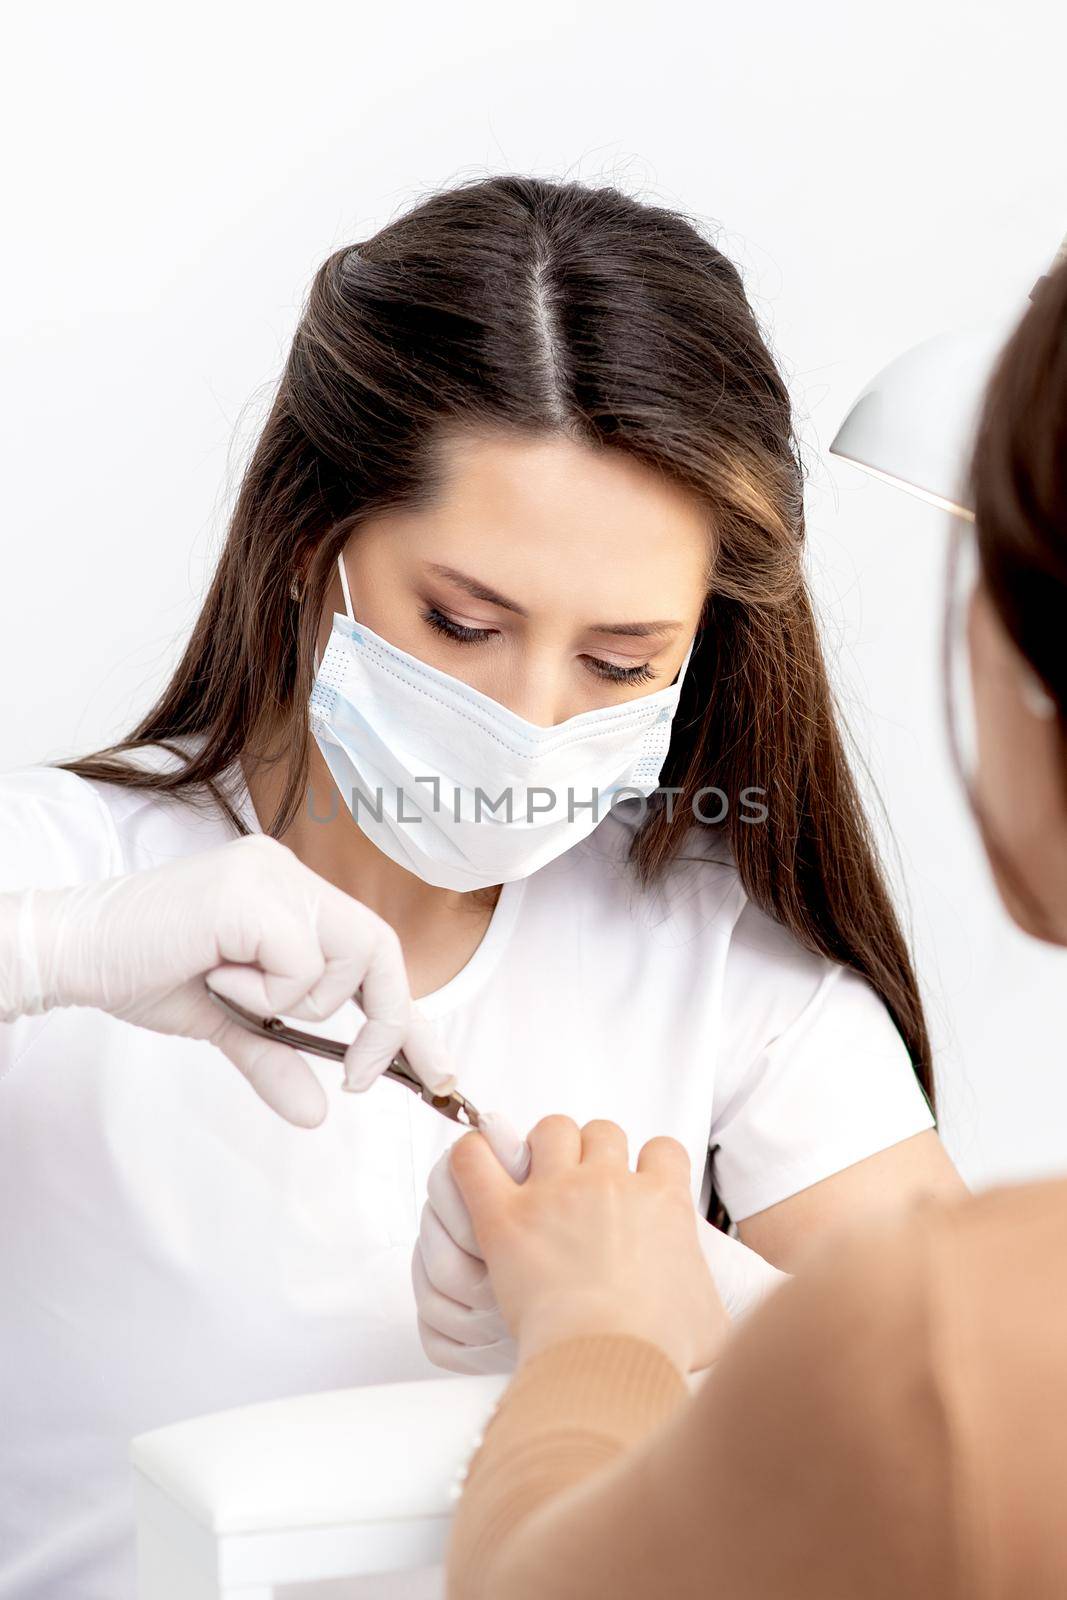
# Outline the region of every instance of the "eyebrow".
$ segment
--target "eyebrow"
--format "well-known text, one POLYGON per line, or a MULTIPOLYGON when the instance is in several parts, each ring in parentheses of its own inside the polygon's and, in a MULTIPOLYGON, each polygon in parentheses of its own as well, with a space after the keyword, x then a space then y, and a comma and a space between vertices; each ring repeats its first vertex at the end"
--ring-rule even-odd
MULTIPOLYGON (((475 598, 500 607, 523 617, 529 616, 527 610, 516 602, 500 594, 475 578, 453 567, 443 564, 427 563, 428 570, 451 581, 475 598)), ((677 632, 683 625, 679 620, 659 620, 588 625, 591 631, 615 636, 638 637, 664 636, 677 632)))
POLYGON ((450 580, 463 589, 474 598, 493 604, 525 617, 529 614, 521 605, 508 599, 476 579, 450 566, 436 563, 428 563, 428 570, 450 580))

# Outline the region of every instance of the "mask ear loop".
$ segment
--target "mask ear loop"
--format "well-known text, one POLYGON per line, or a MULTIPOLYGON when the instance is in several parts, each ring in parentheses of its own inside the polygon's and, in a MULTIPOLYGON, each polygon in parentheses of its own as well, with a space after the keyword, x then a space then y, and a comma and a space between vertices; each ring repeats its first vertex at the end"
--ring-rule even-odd
POLYGON ((355 621, 346 569, 343 558, 343 553, 339 553, 337 561, 346 609, 349 620, 355 621))
POLYGON ((696 642, 699 630, 697 630, 692 637, 686 654, 673 682, 673 686, 680 687, 684 680, 696 642))
MULTIPOLYGON (((354 622, 355 620, 347 574, 343 558, 343 553, 338 553, 337 563, 348 619, 354 622)), ((314 663, 316 676, 321 663, 317 644, 314 653, 314 663)))

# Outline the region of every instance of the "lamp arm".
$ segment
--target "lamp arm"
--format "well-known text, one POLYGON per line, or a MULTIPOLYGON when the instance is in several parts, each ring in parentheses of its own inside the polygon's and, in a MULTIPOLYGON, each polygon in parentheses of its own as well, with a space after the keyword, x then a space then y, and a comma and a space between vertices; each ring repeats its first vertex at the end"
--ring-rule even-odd
POLYGON ((1067 234, 1065 234, 1047 272, 1038 278, 1030 291, 1029 298, 1033 302, 1041 287, 1056 270, 1067 258, 1067 234))

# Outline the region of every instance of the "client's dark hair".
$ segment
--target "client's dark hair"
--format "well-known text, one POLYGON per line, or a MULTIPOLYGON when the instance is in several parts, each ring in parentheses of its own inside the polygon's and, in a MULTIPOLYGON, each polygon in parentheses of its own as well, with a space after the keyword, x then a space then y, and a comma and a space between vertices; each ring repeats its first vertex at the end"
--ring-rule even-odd
POLYGON ((1067 751, 1067 252, 1051 272, 1036 283, 1028 307, 1002 351, 987 386, 969 471, 969 482, 983 582, 1007 632, 1055 702, 1067 751))

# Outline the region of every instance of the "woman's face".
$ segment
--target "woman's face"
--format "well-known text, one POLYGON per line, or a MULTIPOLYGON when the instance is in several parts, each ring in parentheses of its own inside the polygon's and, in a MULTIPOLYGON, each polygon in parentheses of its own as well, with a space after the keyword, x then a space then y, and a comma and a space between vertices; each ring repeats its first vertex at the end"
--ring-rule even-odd
POLYGON ((1011 871, 1005 873, 994 859, 992 867, 1003 901, 1017 923, 1031 934, 1058 944, 1067 944, 1067 773, 1060 722, 1042 702, 1041 691, 998 616, 984 584, 979 580, 969 605, 968 634, 977 739, 977 768, 974 785, 979 811, 992 838, 1007 857, 1011 871), (1017 876, 1027 888, 1027 898, 1021 896, 1012 881, 1017 876))
MULTIPOLYGON (((622 452, 598 451, 558 438, 533 442, 466 436, 447 445, 448 482, 434 509, 383 514, 359 528, 345 550, 354 616, 386 640, 485 693, 535 725, 552 726, 582 711, 636 698, 670 685, 679 670, 700 615, 712 550, 707 515, 695 500, 622 452)), ((319 641, 323 649, 334 611, 345 612, 338 579, 328 596, 319 641)))

